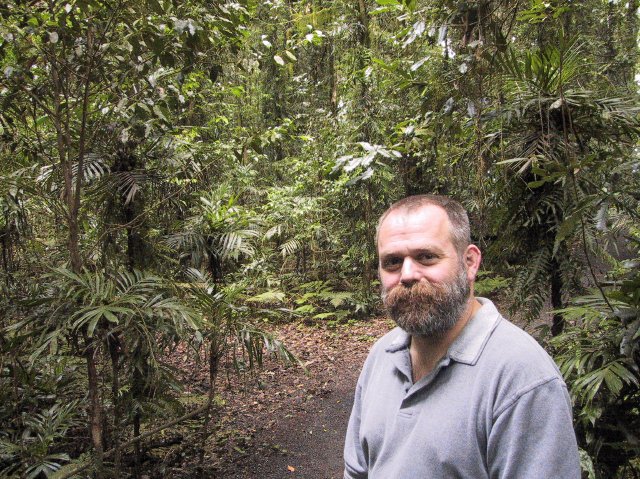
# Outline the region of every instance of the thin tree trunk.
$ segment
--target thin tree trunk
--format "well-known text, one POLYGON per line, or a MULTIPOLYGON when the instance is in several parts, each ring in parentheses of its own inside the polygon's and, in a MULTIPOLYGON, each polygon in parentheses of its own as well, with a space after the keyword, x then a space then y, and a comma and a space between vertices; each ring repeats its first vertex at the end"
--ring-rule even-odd
POLYGON ((206 442, 210 434, 209 430, 212 416, 212 410, 215 398, 216 384, 216 380, 219 368, 219 363, 222 353, 219 349, 216 339, 211 340, 209 356, 209 389, 206 408, 204 412, 204 417, 202 431, 202 437, 200 447, 198 465, 198 475, 200 478, 204 478, 204 470, 203 466, 206 446, 206 442))
POLYGON ((91 339, 85 335, 85 356, 87 363, 90 413, 90 434, 95 452, 96 464, 96 475, 98 478, 102 477, 104 444, 103 439, 102 407, 99 390, 99 380, 96 361, 96 350, 91 339))
MULTIPOLYGON (((72 268, 75 272, 79 272, 82 268, 82 260, 80 252, 79 239, 79 216, 81 205, 81 197, 84 178, 84 162, 86 150, 86 129, 93 64, 93 60, 95 55, 93 43, 93 33, 91 28, 87 29, 86 45, 88 60, 87 68, 84 74, 84 78, 80 129, 78 141, 77 167, 75 180, 75 184, 72 188, 68 197, 69 213, 69 251, 71 259, 72 268)), ((71 174, 71 161, 67 157, 69 168, 69 174, 71 174)), ((69 140, 66 146, 70 146, 69 140)))
MULTIPOLYGON (((77 157, 73 153, 71 107, 73 103, 69 93, 69 78, 65 76, 64 51, 58 56, 53 45, 47 53, 50 57, 54 107, 52 121, 56 130, 57 151, 64 179, 64 200, 66 208, 66 221, 68 229, 67 247, 72 271, 77 274, 82 272, 83 264, 80 248, 80 223, 79 219, 83 181, 84 159, 86 151, 87 122, 89 107, 90 91, 93 65, 96 52, 94 48, 93 33, 90 27, 87 32, 86 43, 87 60, 86 68, 82 73, 82 89, 80 126, 77 135, 77 157), (77 158, 75 179, 73 172, 73 156, 77 158)), ((89 430, 96 456, 96 473, 98 478, 102 476, 102 468, 104 444, 104 434, 103 415, 96 360, 98 352, 92 340, 84 330, 85 356, 87 366, 89 401, 89 430)))
POLYGON ((10 285, 10 281, 11 275, 10 276, 9 255, 9 227, 0 230, 0 242, 2 245, 2 259, 3 267, 5 274, 5 282, 7 287, 11 286, 10 285))
MULTIPOLYGON (((562 299, 563 283, 560 269, 560 265, 556 259, 554 258, 551 263, 551 304, 554 311, 561 309, 564 307, 562 299)), ((564 326, 564 319, 562 315, 558 313, 554 313, 553 315, 551 331, 553 337, 562 333, 564 326)))
POLYGON ((638 0, 629 0, 627 4, 627 12, 624 30, 625 30, 625 34, 624 43, 629 65, 625 76, 627 85, 631 85, 634 92, 637 87, 635 83, 635 74, 637 70, 638 50, 638 39, 639 29, 638 12, 640 1, 638 0))
MULTIPOLYGON (((146 431, 141 435, 130 440, 122 444, 120 448, 124 449, 129 447, 168 428, 192 418, 202 413, 206 410, 207 406, 205 405, 194 410, 176 419, 172 420, 153 429, 146 431)), ((53 479, 69 479, 74 476, 87 469, 92 465, 91 461, 88 461, 72 469, 63 472, 55 473, 54 472, 53 479)), ((116 452, 112 449, 105 452, 103 457, 106 458, 110 457, 116 452)))
POLYGON ((363 141, 369 142, 371 139, 371 124, 372 120, 370 94, 368 82, 364 75, 363 71, 366 65, 366 58, 368 58, 371 41, 369 26, 369 18, 367 8, 364 0, 358 0, 358 33, 357 38, 361 48, 359 53, 358 66, 360 73, 360 90, 359 95, 361 115, 364 120, 361 127, 360 136, 363 141))
POLYGON ((121 347, 119 338, 114 334, 107 337, 108 345, 111 359, 112 373, 112 398, 114 410, 113 426, 116 432, 113 436, 114 450, 114 466, 115 474, 119 477, 121 474, 121 461, 120 436, 118 433, 118 429, 122 423, 122 403, 119 392, 120 388, 120 351, 121 347))
POLYGON ((368 250, 364 267, 364 290, 367 296, 371 295, 372 290, 371 286, 374 278, 374 269, 372 262, 376 252, 374 240, 375 232, 375 227, 373 223, 373 215, 372 198, 371 183, 367 181, 366 186, 365 220, 366 228, 366 249, 368 250))
POLYGON ((330 103, 332 115, 335 117, 338 112, 338 93, 337 88, 338 84, 337 71, 335 65, 335 47, 332 41, 328 47, 329 53, 329 71, 330 93, 330 103))
MULTIPOLYGON (((370 23, 369 16, 365 0, 358 0, 358 22, 357 39, 360 46, 359 59, 358 67, 360 71, 360 89, 359 93, 360 107, 360 114, 365 120, 362 122, 359 136, 363 141, 367 142, 371 141, 372 131, 372 120, 369 82, 368 82, 363 73, 371 46, 370 23)), ((366 199, 364 215, 364 219, 366 227, 366 240, 367 257, 363 270, 364 291, 367 296, 371 293, 371 287, 374 273, 371 258, 375 257, 375 245, 373 240, 375 228, 373 225, 373 202, 372 187, 370 182, 366 182, 366 199)))
MULTIPOLYGON (((144 393, 144 377, 137 367, 135 367, 132 381, 133 395, 139 402, 143 400, 144 393)), ((139 472, 142 461, 142 453, 140 441, 136 441, 134 445, 134 465, 135 463, 134 477, 139 477, 139 472)), ((141 414, 140 410, 136 410, 133 420, 133 434, 134 438, 138 438, 141 434, 141 414)), ((141 354, 138 350, 138 355, 136 359, 140 361, 141 354)))
POLYGON ((370 38, 369 21, 369 17, 366 5, 365 0, 358 0, 359 26, 359 43, 366 48, 370 48, 370 38))

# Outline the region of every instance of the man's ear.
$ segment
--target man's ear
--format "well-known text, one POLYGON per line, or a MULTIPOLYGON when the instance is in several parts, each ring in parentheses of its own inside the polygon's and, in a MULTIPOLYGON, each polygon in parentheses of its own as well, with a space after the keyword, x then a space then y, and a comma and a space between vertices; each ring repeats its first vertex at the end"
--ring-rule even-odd
POLYGON ((471 244, 467 246, 464 255, 464 260, 467 267, 467 274, 469 281, 475 281, 476 276, 480 266, 481 262, 482 255, 480 249, 475 245, 471 244))

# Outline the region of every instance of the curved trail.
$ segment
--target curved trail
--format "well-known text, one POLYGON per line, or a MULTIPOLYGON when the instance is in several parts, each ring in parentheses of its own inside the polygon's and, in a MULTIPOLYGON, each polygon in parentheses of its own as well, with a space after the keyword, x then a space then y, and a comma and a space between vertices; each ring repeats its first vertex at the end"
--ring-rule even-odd
POLYGON ((259 448, 260 454, 249 453, 236 464, 237 473, 223 477, 249 479, 305 478, 310 479, 337 479, 342 478, 343 465, 342 452, 344 438, 353 400, 352 396, 358 375, 349 370, 348 378, 344 377, 335 390, 321 397, 317 397, 307 403, 307 410, 289 415, 276 423, 273 427, 260 432, 254 438, 255 443, 267 446, 259 448))
POLYGON ((231 391, 223 394, 228 402, 227 419, 221 431, 235 431, 235 435, 231 435, 224 451, 217 451, 218 463, 214 477, 224 479, 277 479, 281 478, 312 479, 341 479, 343 475, 343 445, 358 375, 369 350, 375 340, 391 328, 389 322, 381 318, 334 330, 288 325, 281 326, 275 332, 306 365, 308 373, 299 368, 284 368, 276 363, 267 364, 257 377, 256 386, 241 394, 231 391))

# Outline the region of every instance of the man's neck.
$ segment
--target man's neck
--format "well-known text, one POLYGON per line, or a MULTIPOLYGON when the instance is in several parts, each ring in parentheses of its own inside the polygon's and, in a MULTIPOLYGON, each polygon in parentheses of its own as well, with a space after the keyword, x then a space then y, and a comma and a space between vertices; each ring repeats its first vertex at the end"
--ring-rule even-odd
POLYGON ((413 382, 415 383, 428 374, 433 370, 438 362, 446 353, 449 347, 461 332, 470 320, 480 308, 481 304, 472 296, 466 309, 461 317, 456 323, 444 336, 435 338, 415 335, 411 337, 410 352, 412 367, 413 382))

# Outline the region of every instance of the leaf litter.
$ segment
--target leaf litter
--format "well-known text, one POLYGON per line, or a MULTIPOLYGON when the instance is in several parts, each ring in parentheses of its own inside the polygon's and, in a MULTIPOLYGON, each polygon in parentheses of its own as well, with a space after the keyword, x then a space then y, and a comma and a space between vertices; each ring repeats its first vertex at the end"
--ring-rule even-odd
MULTIPOLYGON (((342 442, 358 374, 373 342, 392 328, 394 324, 387 319, 377 318, 330 327, 322 321, 316 324, 290 323, 272 325, 267 328, 291 350, 305 367, 285 364, 270 355, 265 357, 262 368, 240 372, 235 371, 231 357, 226 357, 217 379, 216 409, 213 413, 214 428, 205 448, 205 477, 246 479, 291 477, 315 479, 342 478, 342 442)), ((206 358, 195 358, 182 347, 177 347, 167 361, 182 373, 186 394, 204 401, 209 386, 206 358)), ((198 451, 194 448, 196 441, 189 445, 183 444, 175 464, 162 470, 164 477, 193 477, 198 451)))

